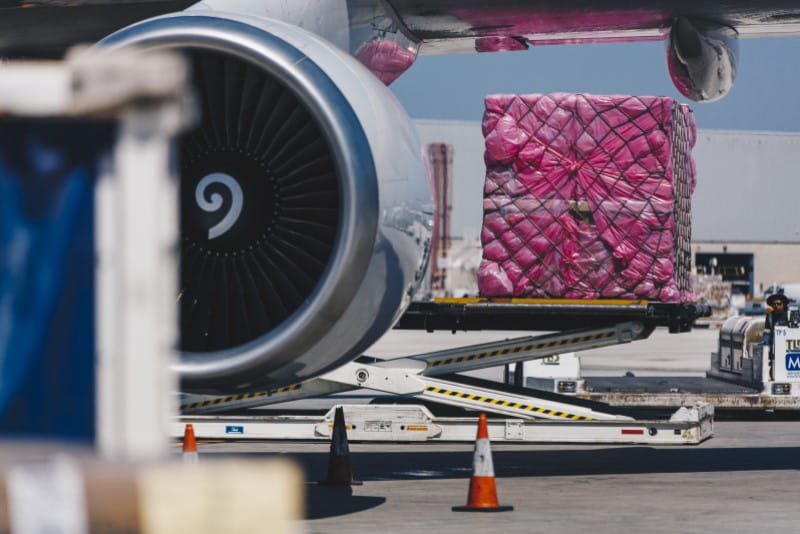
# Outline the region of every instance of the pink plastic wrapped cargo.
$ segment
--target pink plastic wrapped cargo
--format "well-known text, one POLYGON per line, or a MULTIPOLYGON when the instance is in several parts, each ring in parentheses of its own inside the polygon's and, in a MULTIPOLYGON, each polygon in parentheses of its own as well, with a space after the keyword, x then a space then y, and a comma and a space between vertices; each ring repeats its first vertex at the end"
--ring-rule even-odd
POLYGON ((387 86, 407 70, 415 62, 416 52, 403 47, 395 41, 375 39, 362 44, 355 53, 356 58, 387 86))
POLYGON ((614 298, 674 301, 691 299, 690 274, 690 201, 696 178, 691 152, 696 136, 691 110, 671 99, 659 97, 605 96, 563 93, 547 95, 488 95, 483 123, 487 172, 484 192, 483 259, 477 275, 482 296, 570 298, 614 298))

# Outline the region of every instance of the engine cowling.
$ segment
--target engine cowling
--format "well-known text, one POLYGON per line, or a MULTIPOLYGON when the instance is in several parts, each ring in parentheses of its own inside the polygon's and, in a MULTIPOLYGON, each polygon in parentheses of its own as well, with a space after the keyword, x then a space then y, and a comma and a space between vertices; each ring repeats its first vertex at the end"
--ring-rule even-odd
POLYGON ((234 391, 296 383, 352 360, 390 328, 407 305, 425 269, 433 215, 431 187, 418 138, 404 110, 386 87, 352 57, 315 35, 286 23, 256 17, 196 12, 154 18, 119 31, 99 44, 110 48, 175 49, 185 52, 191 59, 202 122, 181 140, 181 356, 177 368, 185 391, 211 392, 234 391))
POLYGON ((711 102, 724 97, 732 88, 736 75, 738 50, 737 33, 728 27, 701 21, 679 18, 674 21, 670 30, 667 46, 667 58, 668 70, 673 83, 680 93, 696 102, 711 102))

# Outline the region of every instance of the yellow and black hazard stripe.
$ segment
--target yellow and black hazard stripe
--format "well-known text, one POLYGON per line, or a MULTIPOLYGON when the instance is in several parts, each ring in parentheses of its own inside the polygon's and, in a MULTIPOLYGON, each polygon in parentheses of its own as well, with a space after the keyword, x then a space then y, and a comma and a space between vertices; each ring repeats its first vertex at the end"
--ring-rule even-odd
POLYGON ((425 391, 431 393, 445 395, 498 406, 508 407, 529 412, 532 414, 538 414, 545 415, 578 421, 592 421, 591 417, 582 416, 565 412, 535 406, 522 403, 517 403, 510 401, 506 401, 486 396, 474 395, 432 386, 426 386, 425 391))
POLYGON ((462 356, 429 361, 427 367, 433 367, 470 361, 523 352, 531 351, 548 348, 563 347, 575 344, 591 341, 607 339, 616 335, 616 331, 609 331, 604 333, 598 334, 579 336, 546 342, 535 343, 528 345, 499 350, 478 353, 462 356))
POLYGON ((276 394, 290 392, 298 390, 302 387, 302 383, 266 391, 253 392, 225 397, 218 397, 193 403, 181 405, 179 410, 183 411, 225 404, 231 402, 255 398, 272 396, 276 394))
POLYGON ((627 308, 647 306, 650 302, 646 300, 604 299, 557 299, 535 298, 495 297, 439 297, 434 299, 434 302, 438 304, 457 304, 461 305, 468 304, 517 304, 547 306, 563 306, 578 305, 582 307, 591 306, 623 306, 627 308))

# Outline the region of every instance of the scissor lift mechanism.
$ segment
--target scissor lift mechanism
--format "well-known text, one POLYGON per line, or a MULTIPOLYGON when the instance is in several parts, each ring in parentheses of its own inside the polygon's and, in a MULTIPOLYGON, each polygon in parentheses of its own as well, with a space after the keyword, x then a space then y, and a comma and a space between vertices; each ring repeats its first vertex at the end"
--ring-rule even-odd
MULTIPOLYGON (((212 439, 260 439, 323 440, 330 439, 334 410, 322 415, 228 415, 223 413, 345 392, 362 388, 400 396, 405 400, 414 399, 489 413, 490 438, 497 441, 665 444, 697 444, 713 434, 713 405, 703 404, 681 408, 668 420, 636 420, 624 411, 599 403, 461 376, 454 373, 498 366, 551 356, 563 352, 574 352, 645 339, 655 327, 642 321, 629 321, 608 326, 513 339, 421 354, 393 360, 382 360, 365 356, 313 380, 279 389, 222 397, 195 395, 182 395, 181 416, 173 425, 173 436, 181 436, 185 423, 192 423, 198 437, 212 439)), ((474 439, 475 417, 436 417, 424 405, 394 404, 390 405, 344 405, 349 439, 368 441, 468 441, 474 439)))

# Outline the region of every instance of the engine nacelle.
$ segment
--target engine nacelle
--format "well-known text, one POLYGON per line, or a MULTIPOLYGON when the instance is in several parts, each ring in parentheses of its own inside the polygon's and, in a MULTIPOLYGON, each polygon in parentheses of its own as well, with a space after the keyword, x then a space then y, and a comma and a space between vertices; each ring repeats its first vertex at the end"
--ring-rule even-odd
POLYGON ((723 26, 681 18, 675 20, 671 28, 667 45, 667 61, 669 73, 675 86, 682 95, 696 102, 709 102, 724 97, 733 86, 736 74, 738 50, 737 33, 733 29, 723 26))
POLYGON ((406 114, 389 90, 351 56, 311 33, 282 22, 253 17, 195 11, 151 19, 119 31, 102 41, 100 46, 182 50, 191 58, 202 123, 181 140, 182 254, 180 278, 181 356, 177 368, 185 391, 235 391, 296 383, 354 359, 392 326, 407 305, 426 267, 433 213, 432 190, 419 140, 406 114))

